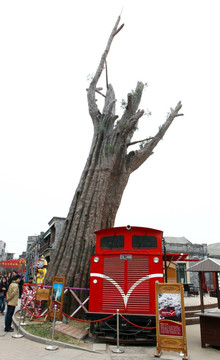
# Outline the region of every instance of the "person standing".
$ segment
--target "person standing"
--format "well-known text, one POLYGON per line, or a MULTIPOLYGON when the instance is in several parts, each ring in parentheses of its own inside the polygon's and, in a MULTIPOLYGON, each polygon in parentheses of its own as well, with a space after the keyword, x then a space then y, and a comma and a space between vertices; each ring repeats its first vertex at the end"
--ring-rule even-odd
POLYGON ((8 287, 7 283, 7 279, 6 277, 2 277, 0 284, 0 312, 3 316, 4 314, 4 312, 6 300, 6 294, 8 287))
POLYGON ((18 274, 16 270, 13 270, 12 273, 11 273, 9 278, 8 279, 8 287, 9 287, 13 279, 13 277, 17 275, 18 274))
POLYGON ((24 277, 24 275, 21 275, 19 285, 18 284, 19 288, 19 296, 18 305, 18 309, 20 309, 21 305, 21 299, 23 291, 24 277))
POLYGON ((5 318, 5 332, 11 332, 15 330, 11 327, 12 322, 12 318, 16 307, 18 303, 19 293, 19 289, 18 285, 20 281, 20 275, 15 275, 12 279, 12 281, 8 289, 6 301, 7 301, 7 310, 5 318))
POLYGON ((19 284, 19 298, 20 300, 22 295, 23 289, 24 279, 24 275, 21 275, 20 281, 19 284))

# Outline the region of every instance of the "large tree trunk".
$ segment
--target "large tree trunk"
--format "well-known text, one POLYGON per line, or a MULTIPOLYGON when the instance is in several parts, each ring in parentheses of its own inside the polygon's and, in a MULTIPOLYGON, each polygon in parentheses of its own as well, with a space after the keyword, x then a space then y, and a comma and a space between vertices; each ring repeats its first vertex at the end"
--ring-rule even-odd
POLYGON ((94 133, 89 155, 78 186, 75 193, 61 236, 48 270, 47 277, 47 282, 51 281, 52 275, 66 276, 66 286, 88 287, 89 277, 90 259, 95 243, 94 231, 113 226, 123 193, 128 181, 130 174, 146 161, 157 144, 161 139, 176 116, 180 116, 181 103, 177 104, 176 109, 172 109, 167 119, 158 132, 153 138, 145 139, 145 144, 139 151, 127 151, 139 119, 145 112, 138 109, 144 87, 143 83, 138 82, 135 91, 128 95, 126 108, 121 119, 116 122, 115 107, 115 95, 112 85, 108 84, 102 114, 98 108, 95 95, 101 91, 97 88, 97 84, 106 63, 106 59, 112 42, 116 34, 122 29, 123 25, 119 27, 119 17, 110 36, 105 50, 102 56, 95 75, 87 91, 89 111, 94 127, 94 133))

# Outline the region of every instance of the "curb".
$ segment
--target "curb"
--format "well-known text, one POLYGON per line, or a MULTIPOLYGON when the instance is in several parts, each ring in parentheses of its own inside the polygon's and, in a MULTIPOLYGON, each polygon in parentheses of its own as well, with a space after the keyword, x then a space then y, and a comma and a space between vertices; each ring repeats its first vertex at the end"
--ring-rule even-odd
MULTIPOLYGON (((21 326, 20 329, 20 333, 30 340, 33 341, 43 344, 47 345, 51 345, 52 340, 47 339, 31 334, 28 332, 21 326)), ((72 349, 85 351, 93 353, 99 353, 101 352, 89 349, 88 349, 74 345, 62 342, 57 341, 53 341, 53 344, 58 346, 59 347, 72 349)), ((13 323, 16 328, 17 330, 18 328, 18 323, 14 316, 17 314, 14 314, 13 319, 13 323)), ((19 312, 18 310, 16 313, 19 312)))

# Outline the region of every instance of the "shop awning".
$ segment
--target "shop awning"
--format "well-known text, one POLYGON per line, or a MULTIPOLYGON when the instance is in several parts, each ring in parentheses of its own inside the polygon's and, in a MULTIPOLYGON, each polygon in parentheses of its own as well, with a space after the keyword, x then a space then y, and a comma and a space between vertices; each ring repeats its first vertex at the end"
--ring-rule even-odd
MULTIPOLYGON (((187 259, 188 253, 167 253, 166 256, 166 260, 171 262, 174 261, 188 261, 186 262, 191 261, 196 262, 200 260, 196 258, 197 259, 187 259)), ((163 254, 163 260, 165 260, 165 256, 163 254)))

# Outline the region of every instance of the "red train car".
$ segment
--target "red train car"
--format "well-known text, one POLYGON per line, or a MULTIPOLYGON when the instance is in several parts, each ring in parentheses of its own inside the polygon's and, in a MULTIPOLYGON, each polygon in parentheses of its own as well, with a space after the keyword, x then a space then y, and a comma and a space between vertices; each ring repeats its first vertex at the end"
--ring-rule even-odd
MULTIPOLYGON (((89 311, 86 315, 87 319, 93 320, 99 320, 117 312, 117 308, 124 318, 120 317, 120 333, 121 341, 129 342, 135 340, 135 342, 155 342, 155 321, 155 282, 164 282, 164 273, 163 269, 164 253, 162 244, 163 232, 159 230, 143 227, 132 227, 128 225, 127 227, 117 227, 100 230, 96 232, 96 249, 95 254, 91 258, 90 289, 89 311), (134 326, 130 323, 132 323, 138 326, 134 326)), ((116 316, 106 321, 98 322, 91 326, 91 332, 95 333, 101 338, 110 340, 116 338, 116 316)), ((179 257, 180 253, 174 255, 179 257)))

